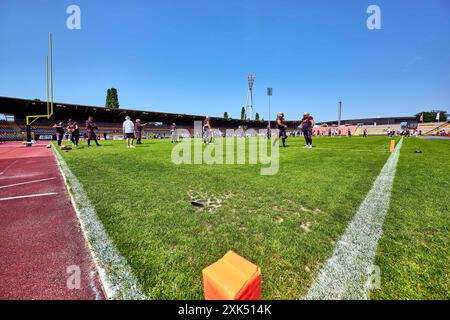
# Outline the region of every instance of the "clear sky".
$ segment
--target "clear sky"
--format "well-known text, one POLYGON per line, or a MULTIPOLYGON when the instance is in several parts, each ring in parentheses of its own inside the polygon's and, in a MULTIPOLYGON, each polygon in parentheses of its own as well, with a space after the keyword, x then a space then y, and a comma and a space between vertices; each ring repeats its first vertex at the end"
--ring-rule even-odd
POLYGON ((450 0, 333 1, 267 0, 147 0, 140 1, 67 0, 0 0, 0 96, 45 99, 45 57, 48 51, 48 32, 52 30, 54 39, 55 101, 104 106, 107 87, 117 87, 121 107, 146 110, 221 116, 225 110, 234 118, 240 118, 240 109, 246 102, 247 73, 256 73, 254 104, 263 119, 268 117, 266 87, 273 86, 272 111, 284 111, 288 119, 295 119, 308 110, 320 121, 337 119, 338 100, 343 99, 343 118, 411 115, 419 111, 438 108, 450 111, 450 0), (381 7, 381 30, 369 30, 366 26, 367 8, 371 3, 381 7), (81 30, 70 30, 66 27, 67 7, 76 3, 81 9, 81 30))

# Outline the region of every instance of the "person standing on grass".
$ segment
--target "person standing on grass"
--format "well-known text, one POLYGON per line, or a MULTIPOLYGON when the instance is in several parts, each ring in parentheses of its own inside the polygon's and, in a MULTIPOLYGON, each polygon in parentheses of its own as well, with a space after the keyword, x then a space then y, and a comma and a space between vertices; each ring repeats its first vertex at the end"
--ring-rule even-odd
POLYGON ((71 140, 74 146, 77 147, 79 142, 80 134, 79 127, 77 123, 78 122, 73 122, 72 127, 73 125, 73 132, 72 130, 71 140))
POLYGON ((284 113, 282 112, 277 113, 276 126, 278 130, 278 136, 276 140, 275 138, 274 144, 275 146, 276 141, 278 141, 281 137, 283 147, 287 147, 286 146, 285 142, 287 138, 286 129, 287 131, 287 126, 285 123, 284 117, 284 113))
POLYGON ((126 116, 125 120, 123 123, 123 131, 127 144, 127 148, 136 148, 133 146, 134 138, 134 128, 135 128, 134 124, 129 116, 126 116))
POLYGON ((266 133, 267 140, 268 139, 272 138, 271 137, 271 130, 270 126, 267 126, 266 133))
POLYGON ((304 148, 312 149, 312 136, 314 125, 315 125, 313 117, 311 116, 309 112, 305 112, 303 116, 300 126, 302 130, 305 140, 306 144, 304 148))
MULTIPOLYGON (((67 132, 68 136, 68 141, 72 141, 73 126, 73 122, 72 119, 69 119, 66 127, 67 132)), ((74 144, 72 144, 72 147, 74 147, 74 144)))
POLYGON ((142 135, 143 127, 144 127, 149 123, 142 124, 140 119, 136 119, 135 127, 136 143, 136 144, 140 145, 142 144, 141 139, 142 139, 142 135))
POLYGON ((174 143, 178 142, 178 139, 176 131, 177 128, 175 123, 172 123, 171 128, 171 142, 174 143))
POLYGON ((364 129, 363 133, 363 137, 367 137, 368 135, 367 129, 364 129))
POLYGON ((53 125, 53 129, 54 127, 56 130, 56 137, 58 146, 61 147, 63 138, 65 133, 62 122, 60 122, 58 123, 53 125))
POLYGON ((97 136, 96 135, 95 130, 98 129, 97 125, 94 123, 93 118, 92 116, 89 116, 87 122, 86 120, 86 125, 87 139, 88 147, 90 147, 90 141, 93 140, 95 141, 96 145, 96 146, 100 146, 100 145, 97 140, 97 136))
POLYGON ((205 120, 203 122, 203 135, 204 143, 207 144, 211 143, 212 141, 212 137, 211 132, 212 130, 211 125, 210 118, 208 115, 205 120))

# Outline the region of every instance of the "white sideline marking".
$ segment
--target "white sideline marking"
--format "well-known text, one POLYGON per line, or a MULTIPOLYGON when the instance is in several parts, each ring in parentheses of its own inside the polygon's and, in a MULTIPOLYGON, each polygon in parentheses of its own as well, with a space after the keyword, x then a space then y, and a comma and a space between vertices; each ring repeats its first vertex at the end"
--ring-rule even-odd
POLYGON ((363 152, 369 152, 371 153, 376 152, 387 153, 390 151, 388 150, 377 150, 363 149, 359 149, 341 148, 335 148, 317 147, 313 147, 313 150, 324 150, 339 151, 343 151, 348 152, 346 151, 363 152))
POLYGON ((100 291, 97 287, 96 282, 96 278, 97 274, 95 270, 91 268, 91 266, 88 268, 90 269, 89 276, 89 284, 92 291, 94 292, 95 296, 95 300, 100 300, 102 299, 102 295, 100 291))
POLYGON ((16 163, 19 161, 17 160, 14 161, 10 164, 1 172, 0 171, 0 175, 2 175, 10 168, 16 163))
POLYGON ((12 187, 25 185, 30 184, 41 182, 43 182, 53 180, 57 178, 55 177, 51 177, 53 178, 49 178, 37 180, 25 182, 13 184, 10 185, 0 186, 0 189, 8 188, 12 187))
MULTIPOLYGON (((52 145, 59 167, 65 182, 83 232, 92 256, 106 295, 108 299, 119 299, 142 300, 149 298, 143 292, 139 284, 126 260, 120 253, 112 242, 98 217, 96 212, 81 184, 74 174, 72 173, 67 164, 56 148, 52 145)), ((95 287, 94 283, 95 279, 91 277, 90 286, 95 287)))
POLYGON ((46 196, 57 195, 57 193, 53 193, 53 192, 51 193, 33 194, 29 195, 25 195, 12 197, 0 198, 0 201, 5 201, 21 199, 29 198, 40 197, 46 196))
POLYGON ((373 269, 373 265, 378 242, 383 232, 382 227, 389 208, 390 197, 403 138, 402 138, 382 169, 374 184, 341 238, 336 244, 332 257, 327 260, 304 299, 310 300, 315 299, 325 300, 352 299, 368 299, 370 291, 370 274, 373 269))

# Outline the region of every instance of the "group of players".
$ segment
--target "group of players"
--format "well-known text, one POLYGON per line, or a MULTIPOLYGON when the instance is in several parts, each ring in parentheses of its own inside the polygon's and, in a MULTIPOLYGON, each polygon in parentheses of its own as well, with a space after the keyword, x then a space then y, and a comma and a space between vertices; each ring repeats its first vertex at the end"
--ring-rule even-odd
MULTIPOLYGON (((80 131, 80 127, 76 121, 69 119, 65 127, 62 121, 52 125, 56 132, 56 138, 58 146, 62 148, 62 143, 64 136, 68 136, 68 140, 72 141, 72 147, 78 147, 81 135, 80 131)), ((142 123, 140 119, 136 119, 134 124, 128 115, 123 123, 123 134, 127 144, 127 148, 134 148, 134 139, 138 145, 142 144, 142 134, 144 127, 149 123, 142 123)), ((96 133, 98 127, 95 123, 93 117, 89 116, 85 124, 85 138, 89 148, 91 145, 91 141, 95 142, 96 146, 102 146, 98 143, 99 138, 96 133)), ((172 142, 177 142, 178 140, 175 133, 176 131, 176 125, 174 122, 171 126, 172 138, 172 142)), ((105 135, 105 141, 106 139, 106 133, 105 135)))
MULTIPOLYGON (((62 122, 56 123, 53 127, 56 131, 56 138, 58 146, 62 148, 62 141, 66 133, 68 135, 68 139, 72 142, 72 147, 77 147, 79 143, 80 137, 80 127, 76 121, 72 121, 72 119, 69 119, 65 127, 62 122)), ((91 146, 91 141, 93 140, 97 146, 101 146, 98 142, 97 136, 95 132, 98 128, 94 122, 92 116, 89 116, 85 124, 86 135, 86 139, 89 147, 91 146)))
MULTIPOLYGON (((312 149, 312 141, 313 129, 315 125, 314 119, 309 112, 305 112, 298 128, 302 130, 305 140, 306 144, 304 148, 312 149)), ((274 145, 281 138, 283 147, 286 147, 287 131, 287 125, 285 121, 283 112, 279 112, 277 115, 276 124, 276 129, 278 130, 278 134, 274 140, 274 145)), ((212 142, 212 132, 211 121, 209 115, 203 122, 203 140, 206 145, 212 142)), ((267 133, 267 137, 270 138, 271 136, 271 130, 268 126, 267 133)))
MULTIPOLYGON (((303 116, 298 127, 303 133, 305 140, 306 144, 304 148, 312 149, 312 141, 313 129, 315 124, 314 119, 309 112, 305 112, 303 116)), ((276 127, 278 130, 278 137, 274 140, 274 144, 281 138, 283 147, 286 147, 287 131, 287 124, 285 123, 284 114, 282 111, 277 114, 276 127)), ((268 128, 268 138, 270 135, 270 128, 268 128)))
MULTIPOLYGON (((149 123, 142 123, 140 119, 136 119, 134 123, 128 115, 123 123, 123 132, 126 142, 127 148, 135 148, 134 143, 136 139, 136 144, 141 144, 142 134, 144 128, 149 123)), ((53 127, 56 131, 57 143, 61 148, 64 135, 67 133, 73 147, 77 147, 80 139, 80 127, 78 123, 69 119, 67 124, 64 128, 63 122, 56 123, 53 127)), ((302 131, 306 143, 305 148, 312 149, 312 139, 314 124, 314 119, 307 111, 303 116, 299 127, 302 131)), ((283 111, 277 114, 276 126, 278 133, 274 141, 274 145, 280 138, 284 147, 286 147, 287 131, 287 125, 285 121, 283 111)), ((89 148, 91 145, 91 140, 95 142, 96 146, 100 146, 96 132, 98 128, 94 121, 93 117, 89 116, 85 124, 86 140, 89 148)), ((205 144, 211 143, 213 138, 211 122, 211 119, 208 115, 203 122, 203 128, 202 137, 205 144)), ((178 142, 179 138, 176 132, 177 127, 175 123, 170 126, 172 143, 178 142)), ((271 135, 269 127, 268 129, 268 138, 271 135)))

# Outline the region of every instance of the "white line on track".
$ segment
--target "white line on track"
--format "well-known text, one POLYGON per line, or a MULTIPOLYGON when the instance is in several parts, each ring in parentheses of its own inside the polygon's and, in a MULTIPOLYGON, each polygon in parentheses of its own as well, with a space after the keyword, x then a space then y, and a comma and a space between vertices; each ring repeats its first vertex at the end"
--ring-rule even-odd
POLYGON ((17 160, 14 161, 10 164, 1 172, 0 171, 0 175, 2 175, 10 168, 16 163, 19 161, 17 160))
MULTIPOLYGON (((108 235, 95 210, 81 184, 77 178, 71 171, 67 164, 57 149, 52 145, 60 170, 65 181, 80 224, 90 250, 106 295, 108 299, 118 299, 143 300, 148 299, 134 275, 132 270, 125 259, 120 253, 108 235)), ((91 276, 91 287, 93 280, 91 276)))
POLYGON ((19 186, 31 184, 36 183, 50 181, 56 179, 56 177, 51 177, 53 178, 49 178, 43 179, 30 181, 18 183, 9 185, 1 186, 0 185, 0 189, 9 188, 19 186))
POLYGON ((401 139, 395 150, 391 155, 382 169, 374 184, 341 238, 336 244, 332 257, 327 260, 304 299, 336 300, 341 299, 368 299, 370 291, 370 279, 378 242, 381 237, 383 224, 389 208, 390 198, 403 139, 401 139))
POLYGON ((41 197, 46 196, 57 195, 57 193, 53 193, 53 192, 51 193, 33 194, 29 195, 25 195, 12 197, 0 198, 0 201, 5 201, 14 200, 30 198, 41 197))

